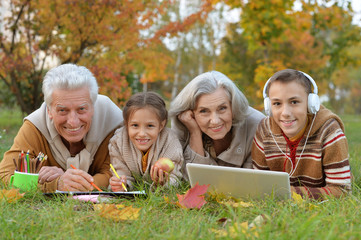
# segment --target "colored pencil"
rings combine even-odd
[[[120,179],[119,175],[117,173],[114,168],[112,164],[110,164],[110,166],[113,171],[118,179]],[[122,185],[124,190],[127,192],[127,189],[123,182],[121,182]]]
[[[92,182],[89,183],[98,190],[98,191],[103,192],[101,189]],[[78,169],[76,167],[71,164],[69,165],[74,169]]]
[[[27,166],[27,172],[31,172],[30,163],[29,154],[30,150],[28,150],[25,157],[26,162]]]
[[[14,157],[13,160],[15,166],[15,170],[18,171],[18,167],[15,159]]]

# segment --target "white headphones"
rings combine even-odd
[[[318,112],[320,107],[320,102],[318,94],[318,88],[315,82],[312,78],[312,77],[305,73],[300,71],[297,71],[303,74],[312,84],[314,89],[313,93],[310,93],[308,96],[308,112],[312,114],[314,114]],[[264,103],[264,108],[265,112],[269,117],[271,114],[271,103],[269,98],[266,93],[266,90],[270,80],[273,77],[269,78],[264,87],[263,91]]]

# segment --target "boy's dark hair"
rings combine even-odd
[[[278,81],[282,82],[283,83],[288,83],[294,81],[302,85],[305,89],[307,94],[311,93],[312,91],[311,87],[312,85],[311,81],[301,72],[293,69],[286,69],[277,72],[271,77],[268,83],[266,90],[267,95],[269,94],[269,90],[272,83]]]
[[[123,116],[125,125],[127,126],[129,119],[130,115],[135,111],[143,108],[150,107],[154,108],[154,109],[159,121],[162,122],[166,119],[166,124],[168,119],[168,114],[165,103],[161,96],[154,92],[141,92],[135,94],[131,96],[129,100],[127,101],[123,110]]]

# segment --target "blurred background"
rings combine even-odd
[[[43,100],[41,89],[42,78],[49,68],[65,63],[73,63],[85,66],[91,70],[97,78],[100,88],[100,93],[107,95],[122,108],[124,103],[133,93],[141,91],[155,91],[161,94],[169,103],[185,85],[198,74],[212,70],[217,70],[229,76],[245,94],[252,106],[263,111],[262,91],[264,83],[278,70],[289,68],[300,70],[312,76],[318,84],[319,94],[324,105],[339,114],[361,114],[361,62],[360,25],[361,0],[318,0],[313,1],[291,0],[162,0],[157,1],[147,0],[78,0],[0,0],[0,108],[18,108],[25,116],[39,107]]]

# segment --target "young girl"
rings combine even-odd
[[[159,95],[153,92],[145,92],[133,95],[127,102],[123,110],[124,126],[116,131],[109,144],[109,152],[111,163],[120,177],[120,179],[113,175],[110,180],[110,184],[112,191],[124,191],[122,183],[129,186],[131,188],[134,181],[134,176],[142,176],[145,180],[150,177],[153,182],[160,185],[169,184],[173,185],[177,183],[178,179],[182,177],[181,170],[183,162],[183,150],[177,137],[166,127],[168,115],[164,101]],[[153,166],[156,161],[161,157],[170,158],[174,163],[175,167],[169,176],[166,172]]]

